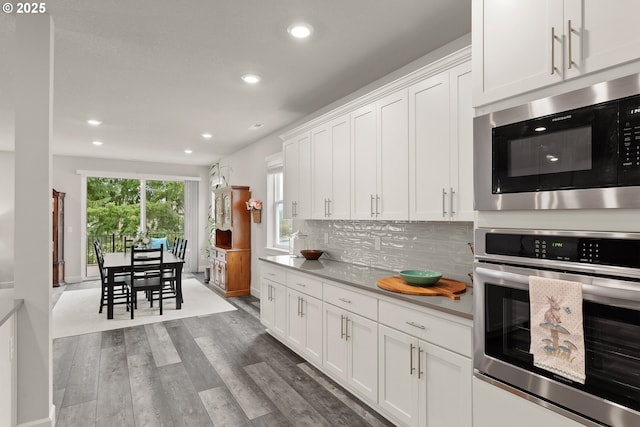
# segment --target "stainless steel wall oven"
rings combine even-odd
[[[474,121],[474,142],[475,204],[477,210],[620,208],[640,208],[640,75],[633,75],[560,95],[535,101],[525,105],[476,117]]]
[[[474,293],[475,312],[474,321],[474,373],[477,377],[499,385],[588,425],[640,426],[640,233],[573,232],[569,231],[498,229],[478,228],[475,236]],[[530,329],[529,280],[531,276],[565,280],[582,283],[582,307],[586,381],[582,384],[535,366],[530,351]]]

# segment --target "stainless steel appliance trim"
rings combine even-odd
[[[593,427],[600,427],[604,425],[592,421],[551,403],[545,400],[524,392],[520,390],[488,376],[475,369],[474,370],[474,376],[479,379],[503,390],[534,403],[586,426]]]
[[[484,276],[487,271],[494,270],[498,273],[516,273],[515,277],[542,274],[555,278],[569,280],[579,278],[591,277],[555,271],[547,271],[530,267],[517,267],[499,264],[492,264],[484,262],[475,262],[474,267],[474,340],[473,359],[474,369],[481,373],[505,382],[514,386],[525,389],[534,396],[539,396],[554,402],[560,406],[568,408],[586,416],[613,425],[619,425],[626,420],[632,420],[636,422],[640,417],[639,413],[631,409],[576,389],[559,381],[553,380],[487,355],[484,348],[485,314],[484,300],[486,279],[491,277]],[[506,275],[497,280],[495,284],[516,288],[525,288],[523,284],[509,280],[512,276]],[[639,310],[640,304],[636,299],[634,309]],[[607,298],[597,297],[605,303],[610,303]],[[480,242],[476,240],[476,254]],[[615,299],[619,303],[624,303],[619,300]]]
[[[474,136],[474,207],[478,211],[508,210],[559,209],[636,208],[640,208],[640,186],[549,191],[503,194],[492,194],[492,131],[495,127],[596,104],[640,93],[640,74],[635,74],[566,93],[534,101],[520,106],[476,117],[473,122]]]
[[[479,261],[489,261],[493,263],[516,264],[524,266],[569,270],[573,272],[595,275],[608,275],[640,280],[640,269],[598,264],[579,263],[560,261],[551,259],[531,258],[525,258],[490,254],[486,253],[485,235],[499,233],[528,235],[577,237],[611,239],[640,240],[640,233],[620,232],[549,230],[513,229],[478,228],[475,231],[474,251],[475,259]]]

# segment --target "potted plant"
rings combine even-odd
[[[215,230],[215,221],[212,215],[209,213],[207,224],[205,230],[208,234],[208,239],[206,245],[202,248],[202,252],[206,257],[207,263],[204,269],[204,283],[209,283],[210,279],[210,268],[211,264],[210,260],[213,249],[214,243],[213,238],[213,234]]]

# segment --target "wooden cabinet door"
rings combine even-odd
[[[474,195],[473,182],[473,123],[474,111],[472,105],[472,79],[471,62],[466,62],[450,70],[451,122],[450,170],[449,211],[451,220],[466,221],[473,221],[475,216],[473,202]]]
[[[351,199],[351,147],[350,118],[348,114],[331,121],[328,126],[330,136],[332,156],[331,160],[332,170],[332,186],[331,193],[332,195],[327,207],[330,219],[350,219]]]
[[[637,61],[640,57],[640,35],[637,30],[637,18],[640,13],[640,3],[636,0],[618,0],[614,2],[606,2],[599,0],[564,0],[565,44],[565,72],[568,79],[631,61]],[[571,34],[569,34],[569,21],[571,21]]]
[[[299,147],[296,140],[294,139],[283,143],[283,173],[284,195],[283,214],[284,218],[293,218],[295,214],[295,206],[298,202],[299,184],[298,178],[299,174],[299,164],[298,160],[299,156]]]
[[[348,345],[348,361],[347,380],[350,385],[373,402],[377,402],[378,388],[378,323],[353,313],[347,312],[346,315],[345,326],[346,332],[345,341]]]
[[[419,390],[416,370],[417,366],[418,340],[406,334],[379,324],[378,329],[379,333],[378,346],[379,385],[378,404],[385,410],[405,425],[415,427],[419,426]]]
[[[316,219],[328,219],[328,200],[332,198],[333,172],[332,151],[332,147],[329,130],[326,124],[312,130],[311,134],[312,184],[311,218]]]
[[[319,364],[322,364],[323,344],[323,323],[322,318],[323,314],[322,307],[322,301],[316,298],[306,295],[302,295],[301,308],[301,316],[304,327],[304,352],[308,359]]]
[[[420,341],[419,346],[421,358],[420,366],[423,371],[420,387],[425,396],[422,402],[426,400],[426,404],[421,403],[420,408],[422,412],[420,419],[427,421],[420,424],[430,427],[434,426],[463,427],[472,426],[472,382],[473,372],[471,359],[432,344]]]
[[[338,308],[330,304],[323,303],[323,332],[324,338],[323,367],[334,375],[344,380],[347,380],[347,342],[345,339],[345,321],[344,310]]]
[[[375,219],[375,206],[377,191],[377,147],[376,124],[376,112],[374,104],[370,104],[351,113],[351,141],[352,147],[351,166],[351,183],[352,187],[351,204],[351,218],[358,220],[368,220]]]
[[[515,2],[496,0],[482,0],[472,2],[473,32],[473,70],[479,74],[474,77],[474,105],[482,105],[562,81],[563,77],[562,43],[564,31],[563,2],[556,0],[522,0]],[[556,36],[552,40],[552,30]]]
[[[376,215],[377,219],[392,220],[409,220],[408,211],[409,207],[408,196],[408,101],[407,89],[403,89],[385,97],[376,103],[377,120],[378,160]]]
[[[409,90],[409,142],[410,152],[409,175],[410,209],[409,216],[411,220],[422,220],[435,221],[447,219],[447,204],[445,198],[450,190],[450,184],[449,173],[450,169],[451,119],[450,96],[450,80],[449,73],[445,72],[434,76],[412,86]]]

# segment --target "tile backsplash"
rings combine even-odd
[[[370,221],[321,221],[307,220],[299,224],[294,224],[294,229],[298,229],[308,235],[308,248],[325,250],[325,257],[344,262],[398,271],[405,269],[426,269],[441,272],[443,276],[470,284],[468,273],[472,272],[473,256],[467,242],[473,242],[473,222],[392,222]],[[379,249],[376,248],[376,239],[379,239]]]

